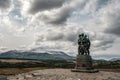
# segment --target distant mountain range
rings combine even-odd
[[[7,51],[7,52],[0,53],[0,58],[5,59],[24,59],[39,60],[73,60],[71,61],[75,60],[75,57],[68,55],[65,53],[61,51],[52,51],[40,52],[26,51],[12,50],[11,51]],[[120,58],[112,58],[114,59],[106,60],[102,59],[96,60],[92,59],[95,61],[101,62],[108,61],[120,61]]]
[[[23,51],[11,50],[12,51],[8,51],[0,54],[0,58],[4,58],[17,59],[26,59],[39,60],[72,60],[75,58],[71,56],[70,56],[65,53],[61,51],[54,51],[40,52],[33,52],[29,51],[31,52],[27,51]]]
[[[96,59],[98,60],[94,59],[93,58],[94,61],[99,62],[109,62],[120,61],[120,58],[113,58],[109,60],[101,59]]]
[[[114,59],[110,59],[109,61],[120,61],[120,58],[112,58]]]

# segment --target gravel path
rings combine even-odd
[[[7,80],[7,77],[5,76],[0,76],[0,80]]]
[[[20,74],[12,76],[7,77],[8,80],[120,80],[120,73],[108,72],[101,71],[97,73],[85,73],[73,72],[72,73],[70,69],[43,69],[45,70],[40,70],[34,71],[27,73]]]

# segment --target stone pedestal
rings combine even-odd
[[[90,55],[77,55],[76,62],[75,69],[70,70],[73,72],[90,72],[91,73],[98,72],[98,70],[95,70],[92,63],[92,59]]]

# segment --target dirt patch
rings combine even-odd
[[[120,72],[120,69],[98,69],[99,71],[103,71],[112,72]]]

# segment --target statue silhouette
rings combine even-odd
[[[79,35],[78,44],[79,45],[78,48],[78,54],[81,55],[89,55],[90,53],[89,48],[90,50],[90,46],[91,44],[89,38],[86,34],[83,33]]]

